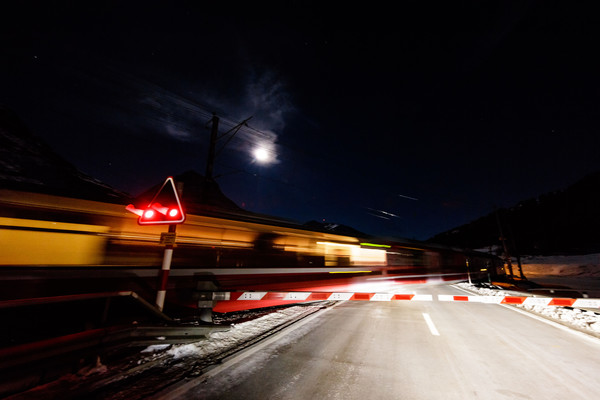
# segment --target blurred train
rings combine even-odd
[[[177,226],[175,244],[167,288],[167,303],[193,307],[206,306],[206,293],[213,291],[390,292],[402,292],[420,285],[456,282],[470,278],[474,280],[496,279],[505,273],[500,258],[480,252],[466,251],[404,240],[379,240],[328,233],[266,217],[223,213],[219,215],[188,215],[185,223]],[[123,290],[133,291],[150,301],[155,297],[164,251],[165,225],[140,226],[135,215],[127,211],[123,205],[34,193],[0,190],[0,300],[4,300]],[[276,305],[290,302],[272,300],[265,302],[211,302],[215,311],[228,311]]]

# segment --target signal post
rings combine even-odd
[[[185,222],[185,215],[172,177],[168,177],[152,200],[145,209],[137,209],[132,203],[126,207],[127,210],[139,216],[138,220],[138,224],[143,225],[169,225],[168,232],[161,233],[161,242],[165,247],[162,265],[159,275],[159,282],[155,304],[161,312],[163,310],[166,293],[167,284],[176,237],[176,225]]]
[[[176,224],[170,224],[167,234],[161,234],[161,244],[164,243],[165,247],[162,265],[159,280],[159,286],[155,302],[159,310],[163,310],[166,293],[167,284],[172,258],[173,250],[176,238]]]

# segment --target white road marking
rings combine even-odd
[[[428,313],[422,313],[423,316],[429,328],[432,335],[436,336],[440,336],[440,335],[435,326]]]

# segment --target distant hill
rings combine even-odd
[[[542,195],[538,197],[523,201],[508,209],[500,209],[470,223],[439,234],[429,239],[428,242],[465,248],[479,249],[502,244],[499,239],[501,230],[511,255],[522,254],[530,255],[587,254],[600,252],[600,170],[587,176],[565,189]]]
[[[7,189],[49,194],[83,199],[117,203],[125,203],[130,200],[130,196],[111,187],[83,173],[62,158],[40,139],[33,134],[16,114],[7,108],[0,105],[0,187]]]
[[[206,180],[204,176],[194,170],[190,170],[183,173],[173,176],[175,182],[180,193],[180,199],[187,214],[203,215],[208,216],[241,220],[259,223],[274,223],[280,225],[293,225],[297,227],[298,223],[292,221],[277,217],[255,213],[241,208],[225,195],[222,192],[218,184],[212,180]],[[152,199],[164,182],[163,180],[150,188],[135,198],[133,202],[137,207],[142,208],[146,206]]]
[[[180,188],[181,199],[187,214],[192,214],[228,218],[251,222],[271,224],[334,234],[362,237],[370,236],[345,225],[330,223],[321,223],[313,220],[302,224],[298,222],[279,217],[251,212],[240,207],[222,193],[217,183],[213,181],[206,181],[204,176],[193,170],[189,170],[173,177],[175,182]],[[134,199],[134,204],[141,208],[148,204],[160,188],[164,181],[158,183]]]
[[[334,234],[350,236],[354,237],[367,238],[371,236],[346,225],[333,223],[323,223],[316,221],[312,220],[302,224],[306,228],[315,231],[325,232]]]
[[[180,199],[185,206],[185,211],[190,214],[203,214],[207,212],[217,210],[235,212],[246,212],[223,194],[216,182],[206,180],[204,176],[192,170],[190,170],[173,177],[180,194]],[[137,206],[142,207],[149,203],[165,181],[163,180],[150,188],[135,198],[135,202]]]

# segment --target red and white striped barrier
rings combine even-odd
[[[290,301],[294,302],[305,301],[321,301],[332,300],[341,301],[345,300],[362,301],[394,301],[398,300],[413,301],[433,301],[433,295],[381,293],[326,292],[216,292],[214,300],[226,301],[247,300],[263,301],[270,300]],[[535,297],[525,296],[500,296],[438,295],[438,301],[449,302],[471,302],[495,304],[503,304],[539,306],[560,306],[590,308],[600,308],[600,299]]]
[[[526,305],[533,306],[537,305],[544,306],[563,306],[589,308],[600,308],[600,299],[562,298],[539,297],[521,296],[479,296],[445,295],[438,295],[438,301],[445,301],[486,303],[499,304]]]
[[[340,292],[223,292],[225,298],[220,298],[220,300],[279,300],[302,301],[344,300],[375,301],[411,300],[414,301],[432,301],[432,295],[403,294],[385,293],[362,293]]]

